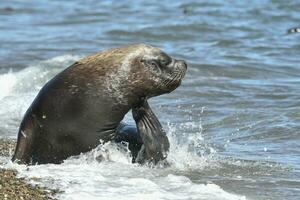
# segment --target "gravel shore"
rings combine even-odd
[[[56,199],[53,197],[58,191],[48,189],[46,188],[35,185],[31,185],[27,183],[23,178],[17,178],[17,171],[13,170],[5,169],[1,168],[1,161],[0,164],[0,199],[3,200],[47,200],[52,200]],[[15,146],[16,141],[11,139],[6,139],[0,138],[0,157],[7,157],[11,156]]]

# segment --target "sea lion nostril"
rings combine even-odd
[[[178,60],[177,63],[177,67],[182,68],[183,68],[187,69],[187,65],[185,61],[183,60]]]

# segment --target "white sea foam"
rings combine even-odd
[[[19,176],[27,178],[30,183],[37,184],[41,184],[48,187],[58,189],[62,191],[58,196],[59,199],[69,200],[92,199],[134,199],[138,200],[143,199],[176,199],[231,200],[242,200],[246,199],[245,197],[227,192],[217,185],[212,183],[195,183],[189,178],[181,174],[189,174],[189,171],[200,171],[207,167],[211,168],[215,163],[214,159],[207,157],[200,157],[192,152],[188,152],[186,146],[176,146],[179,145],[173,142],[177,139],[171,137],[171,151],[168,160],[171,164],[169,167],[155,167],[141,166],[137,164],[132,164],[130,155],[126,147],[112,143],[107,143],[87,153],[67,159],[64,163],[57,165],[52,164],[31,166],[19,165],[8,162],[5,167],[19,170]],[[99,156],[101,160],[99,163]],[[34,177],[34,180],[30,179]]]
[[[112,143],[108,143],[88,153],[68,159],[63,164],[57,165],[52,164],[31,166],[13,164],[9,162],[6,167],[17,169],[20,176],[27,178],[35,178],[31,182],[62,190],[64,192],[59,194],[57,198],[66,200],[93,199],[134,199],[138,200],[143,199],[178,199],[233,200],[246,199],[245,197],[229,193],[225,191],[217,185],[212,183],[200,184],[193,182],[187,177],[175,173],[179,170],[188,170],[192,168],[199,168],[202,162],[197,156],[189,155],[190,153],[178,148],[174,154],[185,154],[189,158],[201,162],[197,163],[193,162],[186,169],[182,168],[178,169],[176,164],[168,167],[156,167],[152,168],[136,164],[132,164],[129,154],[126,149]],[[99,155],[102,155],[102,161],[98,162]],[[185,162],[189,159],[186,159],[178,162]]]
[[[67,159],[63,164],[57,165],[52,164],[31,166],[19,165],[10,162],[8,157],[6,165],[0,167],[13,168],[18,170],[19,176],[24,177],[30,182],[44,185],[53,188],[63,191],[58,196],[59,199],[69,200],[90,199],[163,199],[210,199],[215,200],[222,199],[246,199],[245,197],[227,192],[217,185],[212,183],[196,183],[190,180],[189,171],[199,171],[219,165],[214,158],[214,150],[206,144],[201,135],[202,127],[200,122],[187,122],[175,125],[168,124],[166,128],[171,145],[168,161],[171,165],[167,167],[156,167],[152,168],[131,163],[131,158],[127,148],[112,143],[108,143],[101,146],[90,152]],[[24,113],[42,86],[57,73],[79,58],[78,56],[61,56],[28,67],[18,72],[10,72],[0,75],[0,117],[1,121],[0,128],[0,135],[4,135],[16,137],[18,127]],[[186,135],[184,143],[179,141],[182,139],[175,135],[184,127],[185,133],[180,133]],[[125,119],[130,121],[131,116],[127,115]],[[193,130],[193,134],[188,133],[189,130]],[[202,153],[201,147],[205,153]]]

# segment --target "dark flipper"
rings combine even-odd
[[[155,115],[152,111],[148,104],[146,99],[141,102],[141,104],[136,107],[132,109],[133,116],[136,123],[138,132],[142,139],[143,143],[142,147],[137,156],[136,162],[141,163],[150,162],[155,164],[160,161],[165,159],[169,150],[169,141],[160,123]]]

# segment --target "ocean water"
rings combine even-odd
[[[27,166],[10,163],[8,158],[3,158],[8,161],[3,167],[14,168],[19,171],[19,176],[26,177],[28,181],[62,190],[57,198],[64,199],[218,199],[259,199],[300,199],[300,34],[286,34],[287,29],[300,25],[300,1],[255,0],[251,1],[144,1],[78,1],[37,1],[5,0],[0,2],[0,137],[16,138],[18,127],[26,110],[42,86],[56,74],[83,56],[105,49],[140,42],[151,44],[160,48],[172,56],[185,59],[189,67],[182,85],[172,93],[151,99],[150,104],[166,131],[171,142],[171,150],[168,159],[170,167],[158,166],[154,167],[131,164],[129,154],[126,148],[109,143],[99,147],[91,152],[66,160],[62,165],[51,165]],[[104,155],[105,160],[99,163],[95,158],[100,154]],[[129,114],[125,120],[132,123],[132,118]]]

